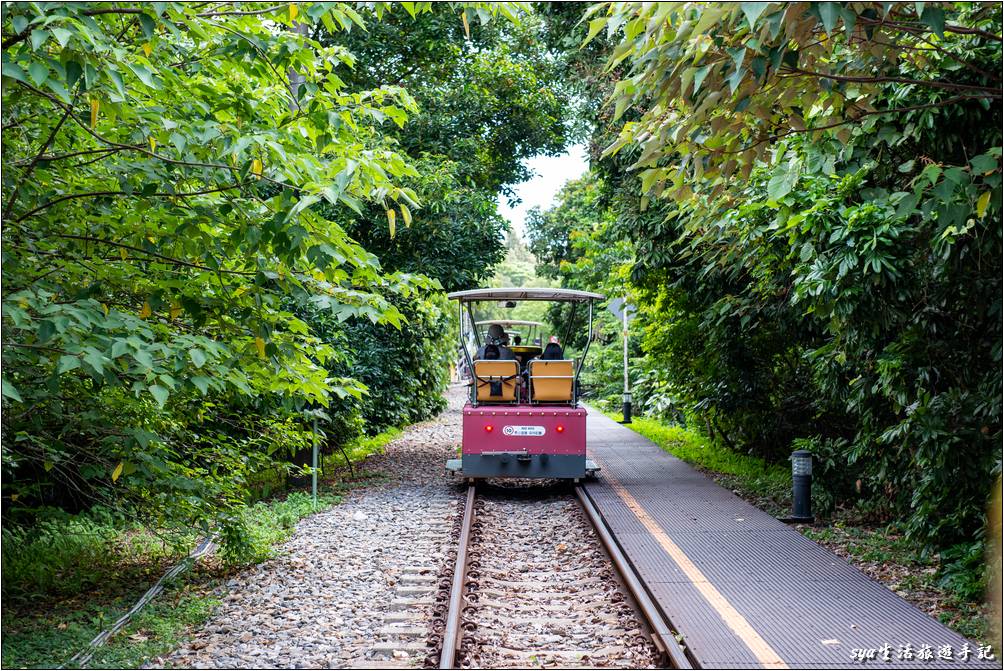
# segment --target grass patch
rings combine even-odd
[[[372,455],[382,453],[384,447],[391,441],[401,435],[402,429],[392,428],[372,436],[361,435],[350,441],[340,449],[336,448],[332,453],[319,455],[319,480],[324,481],[333,480],[338,481],[341,476],[350,471],[346,460],[347,456],[355,471],[355,465]],[[250,479],[250,488],[255,498],[267,499],[294,486],[297,479],[301,483],[309,481],[310,474],[309,467],[303,471],[298,471],[294,474],[288,472],[285,466],[278,466],[256,472]]]
[[[26,617],[10,608],[4,610],[3,623],[4,634],[2,660],[4,668],[56,668],[84,648],[94,635],[119,617],[146,590],[146,586],[134,593],[125,593],[101,603],[77,603],[76,607],[66,604]],[[98,650],[89,664],[91,668],[135,668],[155,657],[167,653],[180,643],[188,629],[206,620],[218,602],[212,595],[177,586],[165,591],[104,646]]]
[[[6,668],[51,668],[64,664],[100,632],[122,615],[168,568],[185,557],[198,539],[195,533],[160,535],[126,518],[101,508],[76,515],[60,515],[28,529],[5,528],[2,535],[3,583],[3,627],[2,666]],[[378,480],[380,475],[362,471],[352,480],[330,476],[320,481],[316,509],[310,492],[295,491],[244,507],[221,532],[233,535],[215,557],[204,560],[191,572],[183,574],[94,655],[89,668],[135,668],[178,647],[190,629],[206,621],[218,603],[212,591],[234,567],[258,563],[273,557],[277,546],[290,537],[300,519],[338,503],[350,488]],[[354,464],[380,451],[403,431],[394,429],[352,441],[344,450]],[[344,474],[344,455],[325,455],[325,472]]]
[[[222,532],[235,534],[234,538],[225,538],[226,542],[220,547],[220,556],[227,565],[240,566],[263,562],[274,555],[274,547],[289,538],[292,534],[298,521],[304,517],[338,503],[341,496],[328,492],[318,493],[316,508],[311,493],[293,491],[283,499],[257,503],[244,509],[238,523]]]
[[[164,566],[183,557],[195,540],[195,534],[159,536],[139,525],[100,508],[72,516],[66,515],[43,521],[30,528],[6,527],[2,534],[2,557],[4,576],[2,592],[5,605],[12,601],[30,601],[75,594],[109,584],[138,581],[151,576]]]
[[[739,491],[744,498],[755,499],[755,503],[773,514],[783,511],[790,496],[791,483],[790,470],[786,465],[771,464],[758,457],[738,453],[717,444],[693,431],[677,426],[669,426],[655,419],[635,416],[627,427],[647,438],[665,451],[705,472],[726,488]],[[620,413],[604,412],[607,416],[620,422],[623,417]]]
[[[361,436],[349,442],[342,450],[338,450],[334,453],[323,457],[323,469],[326,473],[330,470],[335,471],[346,468],[345,455],[347,455],[352,463],[361,461],[374,454],[380,454],[388,443],[400,436],[404,430],[397,428],[391,428],[373,436]]]
[[[51,668],[65,663],[95,636],[118,618],[174,563],[186,555],[194,541],[186,546],[167,544],[148,531],[91,512],[44,524],[36,531],[3,531],[4,590],[2,666],[6,668]],[[89,668],[134,668],[177,647],[189,629],[207,620],[217,602],[210,592],[233,567],[262,561],[273,556],[276,546],[291,536],[299,520],[315,511],[310,493],[295,491],[282,498],[259,502],[242,510],[239,518],[242,540],[191,573],[183,574],[94,656]],[[317,502],[318,511],[338,502],[348,484],[326,482]]]

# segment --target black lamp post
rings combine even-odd
[[[812,523],[814,519],[811,508],[812,463],[813,455],[807,450],[795,450],[790,457],[792,464],[792,515],[783,521],[801,523]]]

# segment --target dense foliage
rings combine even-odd
[[[598,276],[630,270],[631,293],[640,306],[644,356],[635,358],[641,398],[652,411],[687,420],[730,447],[779,462],[796,446],[816,452],[819,479],[835,504],[853,504],[880,517],[905,519],[910,536],[922,546],[944,549],[966,571],[978,566],[988,494],[1001,468],[1001,8],[990,4],[771,3],[709,4],[610,3],[592,7],[584,23],[569,29],[568,6],[552,8],[553,44],[590,40],[585,53],[606,53],[605,66],[575,55],[565,61],[588,99],[610,101],[594,118],[593,150],[596,198],[564,201],[537,220],[535,247],[547,271],[563,258],[573,260],[562,279],[576,283],[575,267],[599,266]],[[611,241],[586,249],[578,221],[611,221],[612,240],[629,241],[633,257],[610,259]]]
[[[496,192],[521,175],[520,157],[556,150],[563,141],[560,99],[544,90],[542,59],[525,66],[513,56],[511,94],[487,99],[462,128],[445,128],[435,139],[436,95],[462,100],[473,72],[479,90],[493,91],[488,58],[533,37],[517,20],[524,10],[509,4],[478,5],[294,3],[288,5],[159,3],[129,8],[102,3],[10,3],[3,13],[3,504],[12,521],[30,521],[54,507],[72,512],[102,502],[165,528],[222,525],[225,539],[241,538],[242,508],[259,473],[293,470],[311,444],[314,418],[330,448],[359,435],[423,418],[440,409],[450,341],[442,289],[476,283],[501,258],[503,226],[493,207]],[[420,28],[440,69],[410,78],[385,69],[410,51],[400,32]],[[484,142],[517,101],[533,114],[515,136]],[[478,149],[476,157],[444,143],[451,140]],[[422,120],[422,130],[407,131],[409,118]],[[407,232],[395,240],[395,222]]]
[[[632,327],[636,401],[648,412],[697,426],[712,440],[776,464],[795,446],[812,449],[829,503],[901,520],[918,545],[940,549],[964,574],[979,561],[988,491],[1001,466],[1002,351],[1001,6],[981,3],[647,3],[545,4],[538,15],[509,3],[376,3],[206,4],[8,3],[2,16],[3,504],[8,520],[33,521],[54,508],[73,511],[101,502],[163,528],[221,527],[238,552],[248,494],[262,472],[295,472],[312,444],[311,424],[318,420],[328,450],[367,433],[424,418],[441,408],[452,317],[441,292],[477,285],[498,272],[509,283],[546,281],[628,298],[640,308]],[[566,185],[553,209],[532,212],[527,225],[540,279],[494,209],[497,196],[527,176],[524,158],[562,150],[574,129],[590,128],[591,173]],[[598,397],[618,397],[621,326],[603,312],[589,385]]]
[[[418,172],[405,181],[423,205],[414,215],[405,205],[398,216],[386,212],[379,202],[361,206],[361,213],[333,205],[324,206],[369,251],[377,255],[384,270],[423,274],[438,281],[447,292],[477,286],[488,280],[504,256],[506,223],[496,211],[498,193],[509,194],[509,185],[528,176],[522,160],[538,153],[553,153],[563,146],[568,130],[568,87],[561,85],[560,72],[541,45],[539,21],[527,15],[517,24],[496,21],[466,28],[453,11],[441,7],[414,16],[404,11],[387,14],[363,31],[325,35],[322,39],[347,48],[356,56],[356,67],[342,76],[347,86],[364,90],[389,82],[405,87],[418,106],[405,124],[387,124],[384,131]],[[372,429],[419,419],[443,407],[442,382],[454,341],[449,325],[452,313],[437,303],[406,301],[399,305],[410,323],[402,330],[358,320],[345,330],[345,350],[354,363],[331,372],[356,378],[368,386],[370,393],[358,401],[347,399],[342,403],[355,406],[363,422]]]

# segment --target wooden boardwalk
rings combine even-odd
[[[591,409],[588,420],[589,455],[602,469],[598,480],[586,484],[587,493],[672,627],[680,634],[694,665],[707,668],[882,668],[890,666],[917,668],[1001,668],[999,650],[992,661],[979,659],[979,645],[960,636],[802,534],[751,505],[639,435]]]

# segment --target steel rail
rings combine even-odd
[[[466,581],[468,547],[474,514],[474,501],[476,493],[475,485],[471,484],[468,488],[465,507],[458,544],[457,556],[455,564],[440,658],[439,669],[454,669],[457,650],[460,644],[461,632],[461,619],[464,602],[463,594]]]
[[[696,667],[676,639],[668,623],[645,589],[623,552],[610,532],[582,486],[575,486],[576,495],[622,579],[652,630],[654,642],[667,659],[672,669],[692,669]]]

